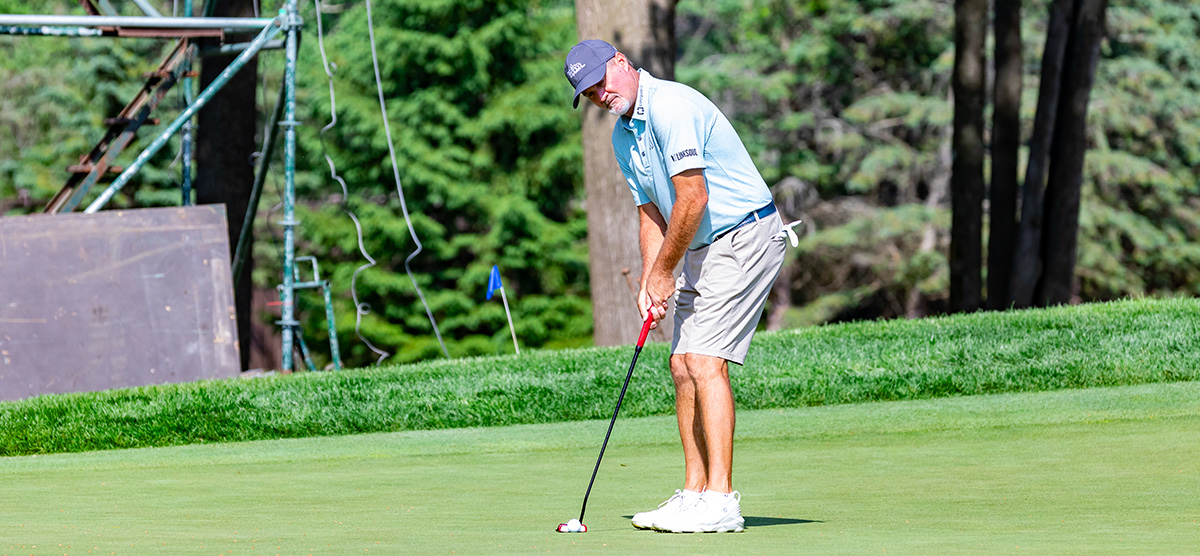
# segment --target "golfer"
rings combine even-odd
[[[587,39],[569,50],[564,71],[574,90],[574,107],[581,96],[617,116],[611,144],[639,211],[642,266],[638,307],[657,322],[666,317],[670,297],[676,300],[670,366],[676,393],[676,409],[685,462],[684,485],[656,510],[636,514],[631,521],[636,528],[681,532],[735,532],[744,530],[739,493],[732,488],[732,472],[735,408],[729,377],[729,363],[743,364],[756,326],[783,261],[785,233],[771,194],[730,122],[708,98],[684,84],[655,78],[643,69],[634,69],[629,59],[608,42]],[[672,272],[682,258],[684,267],[677,281]]]

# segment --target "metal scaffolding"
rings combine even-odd
[[[183,35],[190,30],[249,31],[260,30],[274,22],[277,18],[158,17],[146,16],[110,16],[26,15],[0,14],[0,25],[19,26],[42,26],[79,27],[93,29],[118,28],[161,29],[165,31],[176,31]],[[281,11],[295,11],[295,0],[291,0],[287,8]]]
[[[284,270],[280,290],[282,339],[282,371],[293,371],[293,354],[298,342],[308,368],[313,368],[295,316],[295,289],[323,289],[329,332],[331,356],[335,370],[341,368],[329,282],[320,279],[315,258],[301,257],[312,263],[313,280],[300,281],[295,253],[295,211],[296,87],[296,65],[299,34],[302,28],[296,0],[290,0],[275,18],[210,18],[214,3],[205,2],[204,17],[162,17],[146,2],[137,3],[148,16],[131,17],[99,14],[113,12],[104,0],[99,10],[88,0],[79,0],[90,16],[0,15],[0,35],[152,37],[179,39],[179,44],[138,95],[117,118],[112,119],[105,139],[75,167],[79,170],[47,208],[49,212],[69,211],[79,204],[89,188],[107,173],[119,171],[119,175],[83,212],[93,213],[104,207],[173,136],[183,130],[184,167],[182,205],[190,204],[191,170],[191,119],[261,50],[285,46],[286,64],[283,87],[272,122],[283,128],[285,176],[283,228],[284,232]],[[110,166],[170,87],[182,78],[188,107],[148,145],[126,169]],[[191,62],[196,50],[187,39],[200,36],[224,37],[227,32],[259,31],[250,43],[223,45],[217,53],[240,53],[201,93],[191,97]],[[276,133],[272,124],[256,174],[254,191],[260,192]],[[244,257],[249,257],[248,235],[245,230],[237,245],[233,267],[235,275],[240,275]],[[245,221],[251,226],[257,206],[258,193],[254,193]],[[185,0],[185,14],[192,14],[192,0]],[[286,41],[272,41],[279,33],[286,33]],[[278,119],[282,108],[283,120]]]

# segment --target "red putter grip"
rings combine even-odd
[[[637,348],[642,348],[648,335],[653,320],[651,311],[648,310],[637,344]]]

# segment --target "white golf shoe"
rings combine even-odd
[[[744,530],[744,520],[740,512],[740,493],[736,491],[729,493],[719,493],[706,490],[695,503],[681,511],[666,515],[654,521],[654,529],[667,532],[681,533],[704,532],[740,532]]]
[[[701,493],[689,490],[676,490],[674,495],[662,503],[654,510],[635,514],[632,519],[633,527],[641,529],[652,529],[656,520],[674,514],[695,503],[700,498]]]

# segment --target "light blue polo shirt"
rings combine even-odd
[[[642,68],[639,72],[639,90],[632,117],[620,116],[612,132],[612,143],[617,160],[638,206],[653,202],[669,224],[676,196],[671,177],[689,169],[703,169],[708,193],[708,204],[698,230],[688,247],[694,249],[708,245],[720,234],[736,225],[749,215],[772,201],[771,193],[729,121],[709,99],[687,85],[655,78]]]

